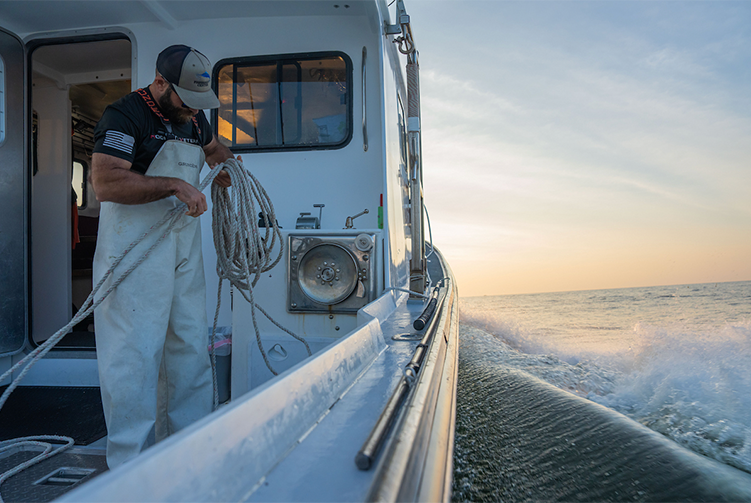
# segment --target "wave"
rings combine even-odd
[[[510,359],[522,358],[517,351],[481,330],[463,325],[460,344],[459,391],[457,398],[457,420],[453,501],[751,501],[751,475],[685,449],[661,435],[604,406],[563,391],[508,363]],[[537,364],[551,367],[568,365],[551,357],[535,356]]]
[[[718,332],[708,334],[637,324],[633,331],[642,339],[630,371],[619,377],[612,393],[591,396],[592,400],[624,413],[656,431],[695,451],[751,473],[751,360],[751,323],[744,326],[726,326]]]
[[[636,323],[627,340],[614,348],[611,344],[578,344],[550,329],[530,329],[493,313],[462,309],[461,318],[465,328],[474,327],[493,335],[507,349],[493,354],[498,364],[523,370],[557,387],[600,404],[625,415],[697,453],[751,473],[751,323],[728,324],[718,330],[690,330],[678,324],[665,327]]]

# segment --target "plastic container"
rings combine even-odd
[[[230,398],[231,394],[231,350],[232,346],[231,331],[231,327],[218,327],[214,344],[214,351],[216,362],[216,371],[219,403],[227,402]],[[211,329],[209,329],[209,342],[208,349],[211,353]]]

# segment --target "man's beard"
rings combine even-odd
[[[170,86],[163,95],[158,100],[158,104],[164,116],[171,122],[178,124],[184,124],[188,123],[193,115],[192,111],[190,109],[182,107],[177,107],[172,103],[171,98],[173,91]]]

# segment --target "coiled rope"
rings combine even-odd
[[[212,189],[214,242],[217,254],[217,272],[220,278],[217,305],[212,332],[211,349],[212,372],[214,383],[214,408],[218,407],[218,397],[214,343],[221,299],[222,282],[226,279],[239,289],[251,306],[254,327],[259,348],[270,371],[276,375],[262,346],[255,313],[256,308],[275,325],[304,344],[310,356],[311,351],[306,341],[280,325],[254,302],[252,290],[263,272],[270,270],[282,259],[284,246],[271,201],[266,192],[255,177],[237,159],[229,159],[214,167],[201,182],[198,188],[202,192],[224,168],[232,179],[232,190],[213,184]],[[50,351],[73,327],[88,317],[132,271],[136,269],[169,234],[175,226],[185,215],[187,205],[183,202],[168,212],[121,253],[94,288],[71,321],[0,376],[1,383],[23,367],[21,371],[0,397],[0,409],[34,365]],[[0,485],[11,476],[36,463],[70,448],[75,443],[71,437],[45,436],[27,437],[0,442],[0,452],[23,445],[43,446],[44,452],[32,459],[0,475]],[[159,237],[143,255],[112,281],[109,287],[98,297],[100,290],[106,281],[115,274],[115,270],[132,249],[149,236],[167,224]],[[261,237],[256,215],[255,201],[257,201],[265,224],[265,235]],[[67,442],[53,451],[52,446],[44,440]],[[272,252],[278,240],[279,246],[278,254],[273,258]]]
[[[12,476],[35,464],[51,457],[73,446],[75,441],[72,438],[64,436],[42,435],[41,436],[25,437],[0,442],[0,454],[10,450],[29,446],[40,447],[44,451],[32,458],[3,473],[0,477],[0,485]],[[58,447],[53,450],[53,444],[45,441],[51,441],[64,442],[64,445]],[[0,495],[0,502],[4,501]]]
[[[232,192],[214,183],[211,191],[213,206],[212,230],[217,257],[216,272],[220,279],[217,291],[217,307],[215,312],[211,342],[212,373],[216,384],[216,362],[213,350],[220,306],[222,286],[225,279],[238,289],[251,307],[252,319],[258,347],[266,365],[273,375],[278,375],[272,366],[262,345],[256,315],[256,308],[276,326],[304,344],[309,356],[313,354],[305,339],[288,330],[275,321],[254,301],[253,290],[263,272],[269,271],[278,264],[282,257],[284,246],[271,199],[253,174],[244,168],[241,161],[229,158],[223,166],[231,178]],[[218,407],[218,387],[214,386],[214,408]],[[264,236],[259,228],[259,212],[264,224]],[[278,241],[278,253],[272,253]]]

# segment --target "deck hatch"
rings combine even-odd
[[[35,482],[34,485],[70,486],[71,486],[81,481],[96,471],[95,469],[74,467],[62,467],[57,469]]]

